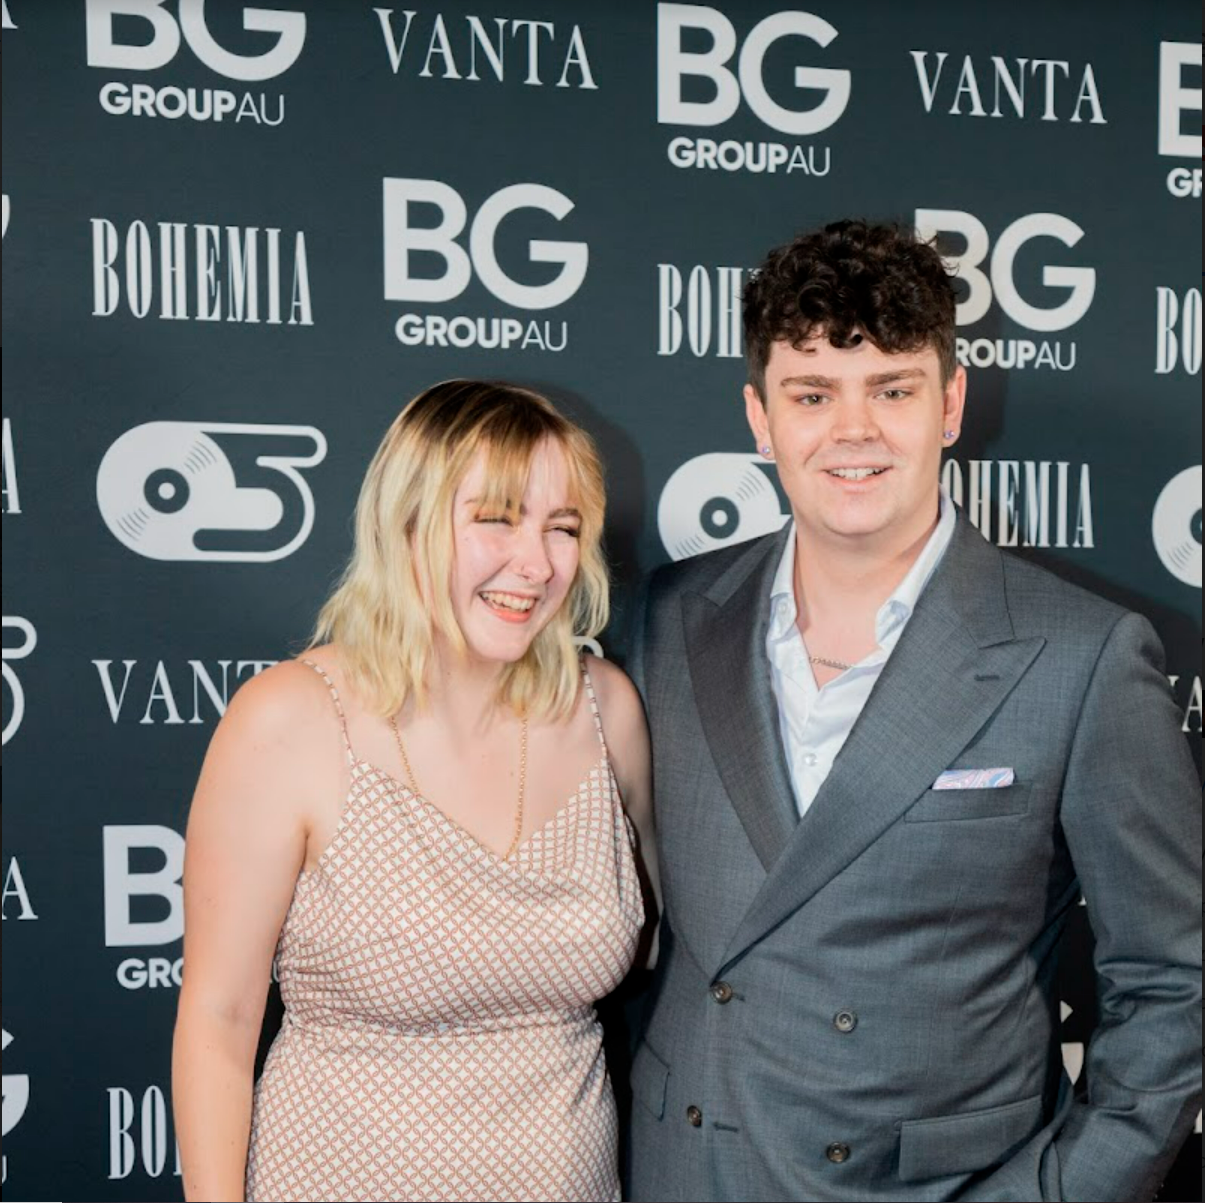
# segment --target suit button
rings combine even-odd
[[[850,1157],[851,1149],[847,1143],[841,1142],[834,1142],[829,1144],[826,1150],[826,1156],[829,1161],[838,1164],[845,1162]]]
[[[701,1127],[703,1120],[701,1109],[694,1105],[690,1105],[686,1110],[686,1117],[690,1125],[696,1127]]]
[[[713,984],[710,989],[711,996],[717,1003],[722,1005],[728,1003],[732,998],[734,993],[732,988],[726,981],[720,981]]]
[[[844,1009],[837,1012],[833,1018],[833,1025],[840,1032],[844,1034],[850,1033],[856,1028],[858,1021],[857,1015],[852,1010]]]

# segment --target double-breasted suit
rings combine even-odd
[[[771,583],[785,546],[785,533],[661,569],[653,578],[634,635],[631,669],[646,703],[652,732],[660,870],[666,896],[662,948],[645,1029],[632,1068],[631,1196],[637,1200],[1148,1200],[1192,1125],[1200,1097],[1200,789],[1149,622],[988,544],[960,515],[952,540],[821,789],[802,821],[796,814],[765,650]],[[1076,1097],[1062,1068],[1055,972],[1060,933],[1083,893],[1094,932],[1101,1021],[1087,1053],[1088,1097]],[[1005,788],[932,789],[945,770],[1011,768],[1015,780]]]

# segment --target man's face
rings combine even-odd
[[[887,355],[865,339],[850,348],[833,348],[822,332],[795,347],[783,340],[773,344],[765,373],[765,404],[751,385],[744,389],[748,419],[760,450],[770,447],[800,529],[814,539],[878,546],[890,551],[922,537],[935,522],[941,453],[960,432],[965,392],[965,372],[961,367],[943,388],[937,354],[933,349]]]

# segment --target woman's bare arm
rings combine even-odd
[[[311,670],[284,663],[246,684],[235,696],[211,743],[193,800],[187,832],[184,875],[185,965],[173,1046],[173,1101],[187,1200],[242,1201],[252,1104],[253,1070],[276,942],[306,855],[309,807],[315,788],[315,765],[336,754],[331,715],[319,709],[327,699],[321,685],[298,676]]]
[[[638,842],[637,852],[649,910],[649,926],[642,949],[647,949],[646,968],[656,964],[661,897],[655,837],[650,739],[642,702],[636,688],[620,668],[605,660],[591,660],[591,674],[596,686],[608,747],[625,809],[637,832]]]

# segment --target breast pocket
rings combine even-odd
[[[937,790],[931,789],[925,792],[903,817],[908,822],[970,821],[1020,815],[1027,813],[1029,805],[1030,786],[1022,784],[1014,784],[1006,787],[993,789]]]

